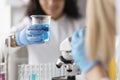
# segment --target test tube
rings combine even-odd
[[[32,65],[32,69],[31,80],[36,80],[37,75],[35,69],[35,65]]]
[[[49,74],[49,80],[51,80],[52,76],[52,72],[51,63],[47,64],[49,65],[49,69],[48,72],[49,70],[48,76]]]
[[[30,65],[26,65],[25,68],[25,70],[26,80],[30,80]]]
[[[20,73],[21,75],[21,68],[20,70],[21,66],[19,64],[18,67],[18,80],[22,80],[19,78],[21,78]]]
[[[21,80],[24,80],[24,65],[21,65]]]
[[[47,80],[47,64],[44,64],[44,74],[45,76],[44,75],[45,80]]]
[[[40,64],[40,80],[44,80],[44,71],[43,66],[44,68],[43,64]]]
[[[35,65],[35,70],[36,76],[36,80],[39,80],[39,65]]]

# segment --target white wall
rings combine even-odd
[[[10,7],[5,4],[5,0],[1,1],[3,0],[0,0],[0,12],[1,10],[0,15],[0,29],[1,27],[0,32],[0,38],[3,38],[1,36],[5,35],[4,34],[4,33],[8,33],[7,32],[10,27],[11,22],[10,11],[11,10]]]

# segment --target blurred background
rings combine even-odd
[[[30,1],[28,0],[0,0],[0,22],[1,20],[0,24],[1,28],[0,26],[0,36],[4,36],[4,35],[9,29],[20,21],[24,16],[24,14],[26,9],[27,3]],[[27,63],[28,56],[27,52],[27,48],[25,47],[21,47],[23,48],[10,48],[9,53],[10,53],[9,64],[10,66],[9,67],[11,71],[9,71],[10,75],[9,76],[9,80],[17,80],[17,65]],[[85,12],[86,0],[77,0],[79,1],[78,6],[80,7],[80,11],[82,15],[85,15]]]

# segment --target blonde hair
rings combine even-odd
[[[116,35],[115,30],[115,17],[114,0],[88,0],[87,5],[86,17],[87,22],[86,25],[87,23],[86,36],[86,40],[87,54],[90,59],[95,60],[99,60],[106,63],[107,62],[111,59],[111,56],[113,56],[115,52],[115,33]]]

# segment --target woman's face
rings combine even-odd
[[[57,19],[58,18],[62,15],[65,3],[65,0],[39,0],[39,2],[42,8],[46,14],[51,16],[52,18]]]

